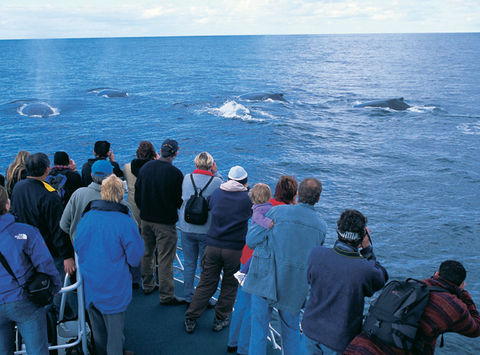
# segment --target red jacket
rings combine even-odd
[[[475,305],[469,293],[465,289],[463,291],[451,283],[438,277],[424,280],[429,286],[439,286],[447,289],[452,292],[431,292],[429,301],[420,320],[419,336],[421,340],[419,350],[415,350],[415,354],[434,354],[436,342],[439,335],[448,332],[454,332],[466,336],[474,338],[480,336],[480,317]],[[343,354],[352,355],[376,355],[397,355],[405,354],[403,350],[395,347],[383,344],[368,337],[363,331],[361,334],[354,338]]]

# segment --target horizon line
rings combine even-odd
[[[54,40],[77,39],[122,39],[145,38],[181,38],[204,37],[251,37],[274,36],[310,36],[349,35],[347,36],[356,35],[389,35],[396,34],[400,35],[413,34],[478,34],[480,31],[476,32],[464,31],[450,31],[448,32],[371,32],[349,33],[293,33],[283,34],[279,33],[265,34],[208,34],[194,35],[196,34],[188,35],[149,35],[141,36],[135,35],[129,36],[83,37],[43,37],[21,38],[0,38],[0,41],[23,40]]]

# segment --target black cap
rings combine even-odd
[[[94,152],[100,157],[107,157],[108,153],[110,150],[110,143],[107,141],[97,141],[95,144],[94,148]]]
[[[63,151],[56,151],[54,155],[54,165],[65,166],[69,165],[69,157],[67,153]]]
[[[161,155],[166,158],[169,157],[174,156],[175,154],[178,150],[178,142],[172,139],[167,139],[162,143],[161,150]]]

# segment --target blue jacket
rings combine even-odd
[[[144,253],[144,244],[133,218],[128,215],[128,207],[121,204],[100,200],[96,200],[91,202],[84,215],[77,226],[74,247],[78,257],[79,266],[84,280],[85,298],[87,309],[92,303],[102,314],[111,314],[124,312],[132,299],[132,279],[129,268],[138,266]]]
[[[372,246],[362,250],[361,254],[353,247],[337,240],[333,249],[322,247],[315,248],[310,255],[308,262],[308,281],[311,286],[310,297],[303,317],[302,326],[304,333],[310,338],[338,352],[343,352],[352,339],[361,332],[362,317],[364,308],[364,298],[369,297],[382,288],[388,279],[387,271],[376,261]]]
[[[35,269],[38,271],[49,275],[53,285],[53,290],[56,294],[61,288],[61,283],[58,272],[55,267],[52,257],[38,229],[29,225],[21,223],[15,223],[13,215],[7,213],[0,216],[0,251],[4,256],[18,280],[22,286],[21,287],[0,263],[0,304],[9,303],[27,298],[22,288]]]
[[[252,203],[245,188],[241,190],[243,185],[230,180],[222,185],[214,191],[212,195],[208,197],[208,202],[212,217],[210,227],[207,233],[207,245],[222,248],[234,250],[242,250],[245,244],[245,238],[248,228],[248,221],[252,214]],[[231,190],[224,190],[227,188]]]
[[[324,243],[326,232],[326,225],[323,219],[314,209],[312,205],[301,203],[297,205],[274,206],[265,216],[273,220],[274,224],[273,229],[266,229],[256,224],[251,226],[246,237],[247,245],[254,250],[250,267],[244,285],[244,291],[267,298],[276,307],[294,314],[298,313],[304,305],[308,291],[308,287],[306,275],[307,258],[313,248]],[[264,294],[267,289],[269,294]]]

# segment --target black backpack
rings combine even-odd
[[[429,299],[429,295],[431,291],[445,292],[450,292],[442,287],[429,286],[424,282],[409,278],[405,281],[392,281],[387,284],[377,299],[372,303],[364,320],[363,329],[369,337],[374,337],[382,342],[402,349],[406,352],[412,349],[416,342],[417,331],[419,327],[419,322]]]
[[[186,203],[184,213],[184,218],[187,223],[198,225],[203,225],[207,222],[208,218],[208,212],[209,210],[207,201],[202,195],[203,192],[209,185],[215,176],[212,176],[204,187],[198,192],[193,178],[193,174],[190,174],[190,178],[195,192],[193,195],[192,194]]]

